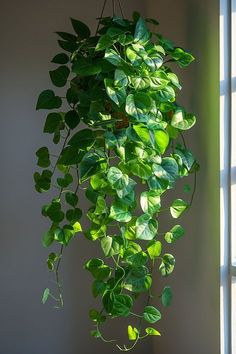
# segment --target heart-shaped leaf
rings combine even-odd
[[[51,109],[60,108],[62,104],[62,99],[59,97],[54,95],[56,94],[51,90],[44,90],[39,96],[36,107],[36,110],[43,109]]]

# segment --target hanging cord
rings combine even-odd
[[[119,8],[122,16],[123,19],[124,17],[124,13],[121,5],[121,1],[119,0],[118,1]]]
[[[107,3],[107,0],[104,0],[103,7],[102,5],[102,10],[99,18],[97,28],[95,33],[95,37],[97,34],[100,26],[100,22],[103,17],[104,11],[106,7]],[[122,18],[124,18],[124,13],[121,5],[121,1],[119,0],[118,0],[118,4],[119,8]],[[115,8],[115,1],[117,0],[112,0],[112,6],[113,16],[115,16],[116,9]]]
[[[107,0],[104,0],[104,1],[101,13],[99,18],[97,27],[95,35],[96,36],[98,32],[100,26],[100,22],[103,16],[104,12],[107,2]]]

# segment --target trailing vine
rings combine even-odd
[[[63,306],[62,285],[60,278],[60,267],[64,250],[78,234],[83,233],[88,240],[100,243],[102,257],[89,259],[84,266],[93,278],[92,289],[93,297],[101,299],[101,308],[89,310],[89,315],[94,324],[93,336],[109,342],[102,333],[102,324],[107,320],[119,317],[129,317],[128,335],[131,345],[116,345],[122,352],[132,349],[140,339],[153,335],[160,336],[158,328],[152,326],[161,319],[160,306],[168,306],[172,299],[172,291],[168,285],[160,289],[156,306],[151,288],[155,280],[152,272],[157,269],[161,277],[167,277],[174,271],[175,259],[173,255],[165,252],[165,243],[173,244],[184,235],[184,228],[178,224],[162,233],[158,224],[160,213],[167,213],[175,220],[191,206],[196,185],[196,173],[199,167],[193,154],[186,146],[183,134],[195,124],[196,118],[177,103],[176,96],[181,87],[177,76],[172,70],[173,63],[184,69],[194,60],[192,55],[155,32],[150,32],[147,24],[158,25],[155,19],[143,19],[135,12],[131,21],[117,16],[100,18],[96,34],[92,36],[88,26],[77,20],[71,19],[74,33],[57,32],[59,37],[58,44],[64,50],[51,60],[58,67],[49,72],[52,83],[57,87],[66,87],[65,95],[56,94],[50,89],[43,91],[39,96],[36,109],[51,110],[46,119],[43,132],[52,135],[53,142],[57,146],[52,154],[47,147],[41,147],[36,153],[41,171],[34,174],[36,191],[43,193],[53,189],[57,192],[55,198],[42,208],[42,213],[51,223],[43,238],[43,245],[47,247],[58,244],[59,250],[49,254],[47,261],[48,269],[55,274],[57,291],[46,288],[43,295],[43,304],[51,297],[58,308]],[[187,202],[181,198],[175,199],[168,207],[163,207],[163,195],[175,187],[176,181],[194,173],[194,186]],[[135,302],[141,296],[147,296],[142,314],[135,311]],[[80,223],[84,212],[91,225],[85,230]],[[91,205],[86,213],[81,202],[85,195]],[[185,185],[185,192],[191,191],[189,185]]]

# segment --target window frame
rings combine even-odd
[[[232,240],[236,232],[236,219],[233,214],[236,210],[236,192],[234,187],[236,178],[236,152],[234,139],[236,139],[232,134],[236,134],[235,127],[235,122],[233,125],[233,117],[236,113],[236,87],[235,89],[236,71],[235,54],[233,46],[236,46],[236,0],[221,0],[220,3],[220,177],[221,211],[220,221],[221,225],[221,322],[221,354],[236,354],[236,335],[233,331],[233,324],[236,325],[236,298],[234,301],[232,296],[233,286],[236,287],[236,240]]]

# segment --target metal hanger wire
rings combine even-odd
[[[117,1],[118,3],[119,10],[121,14],[122,18],[124,18],[124,12],[121,4],[121,0],[117,0],[112,0],[112,8],[113,16],[117,15],[116,14],[116,10],[115,3]],[[107,0],[104,0],[100,16],[98,20],[98,23],[95,35],[97,35],[100,26],[100,22],[103,17],[105,9],[107,5]]]

